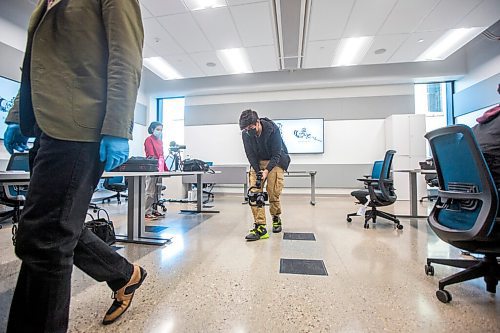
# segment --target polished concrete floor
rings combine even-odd
[[[111,301],[111,293],[105,284],[94,281],[75,268],[69,332],[333,332],[500,332],[500,297],[487,293],[481,279],[446,288],[454,295],[451,303],[443,304],[435,298],[438,280],[453,273],[455,269],[435,265],[435,277],[425,276],[424,269],[426,256],[461,257],[461,252],[437,239],[428,227],[425,219],[414,220],[402,219],[404,230],[396,231],[391,223],[379,220],[375,228],[365,230],[359,217],[347,224],[344,215],[357,209],[349,197],[319,197],[315,207],[308,204],[308,196],[282,196],[284,232],[313,232],[317,241],[283,240],[282,234],[272,234],[269,239],[250,243],[243,240],[251,224],[251,214],[248,206],[242,205],[240,196],[217,196],[215,203],[221,214],[181,215],[177,212],[186,205],[171,204],[166,218],[149,224],[168,226],[161,236],[172,237],[172,244],[161,247],[119,243],[119,253],[146,268],[149,274],[143,286],[137,291],[130,309],[118,322],[106,327],[99,324]],[[7,314],[19,265],[10,242],[10,228],[5,224],[0,233],[0,333],[5,330]],[[279,274],[280,258],[323,260],[329,276]],[[110,204],[103,206],[110,211],[118,230],[123,224],[127,205]],[[408,202],[399,202],[393,207],[388,207],[386,211],[404,214],[409,210]],[[427,208],[426,204],[419,206],[424,215]]]

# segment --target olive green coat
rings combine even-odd
[[[137,0],[55,0],[53,6],[47,11],[46,0],[39,0],[29,22],[27,44],[23,67],[19,102],[10,110],[6,123],[20,123],[23,134],[33,136],[33,128],[35,121],[45,134],[57,139],[87,142],[99,142],[103,134],[132,139],[133,116],[141,74],[143,38],[144,36],[139,4]]]

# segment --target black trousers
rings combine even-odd
[[[133,272],[133,266],[105,243],[83,226],[90,200],[103,171],[103,164],[99,160],[99,143],[74,142],[54,139],[43,133],[36,127],[37,136],[34,146],[30,151],[31,178],[26,200],[19,225],[15,250],[22,263],[10,310],[7,332],[67,332],[72,270],[73,264],[98,281],[106,281],[112,290],[118,290],[128,282]]]

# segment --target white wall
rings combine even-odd
[[[325,121],[325,154],[296,154],[292,155],[294,165],[307,164],[371,164],[374,160],[379,159],[385,154],[384,120],[380,119],[372,120],[357,120]],[[195,158],[213,162],[217,165],[240,164],[248,165],[244,151],[241,136],[238,124],[223,124],[221,125],[187,126],[185,129],[186,153]]]

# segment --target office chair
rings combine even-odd
[[[351,195],[357,199],[359,204],[366,205],[372,209],[365,211],[365,217],[364,228],[369,229],[368,221],[372,220],[374,224],[379,216],[394,222],[397,229],[401,230],[403,227],[395,215],[385,212],[377,210],[377,207],[387,206],[393,204],[396,200],[397,197],[393,185],[393,181],[391,172],[391,168],[393,157],[396,151],[392,150],[388,150],[383,161],[379,161],[375,162],[372,171],[372,177],[368,177],[357,179],[365,184],[365,189],[351,192]],[[351,216],[357,215],[357,213],[351,213],[347,215],[346,221],[350,222],[352,221]]]
[[[500,277],[500,267],[496,259],[500,256],[500,220],[498,212],[499,199],[497,189],[471,129],[463,125],[454,125],[429,132],[425,136],[429,142],[434,158],[439,183],[438,198],[428,217],[428,222],[431,228],[441,240],[463,250],[484,255],[484,259],[470,260],[428,258],[424,269],[427,275],[434,275],[433,263],[466,269],[439,281],[439,288],[436,293],[437,298],[445,304],[453,300],[451,295],[444,287],[484,276],[487,292],[496,293],[496,286]]]
[[[428,186],[433,187],[439,187],[437,173],[426,173],[424,176],[426,182]],[[432,158],[423,162],[419,162],[420,168],[423,170],[435,170],[434,162]],[[419,202],[423,202],[426,198],[427,199],[431,202],[437,199],[437,195],[428,195],[421,198]]]
[[[107,199],[108,204],[109,203],[111,199],[116,198],[119,205],[120,203],[121,205],[121,197],[127,198],[128,196],[121,193],[127,190],[128,186],[127,181],[126,183],[125,177],[121,176],[118,176],[116,177],[105,178],[103,185],[104,188],[110,191],[116,192],[115,194],[101,199],[103,204]]]
[[[0,204],[13,208],[12,210],[0,213],[0,223],[8,219],[12,218],[14,224],[19,222],[22,207],[26,198],[28,187],[27,185],[21,185],[5,184],[0,187]],[[28,153],[13,153],[10,157],[6,170],[10,170],[25,171],[29,172],[29,158]]]

